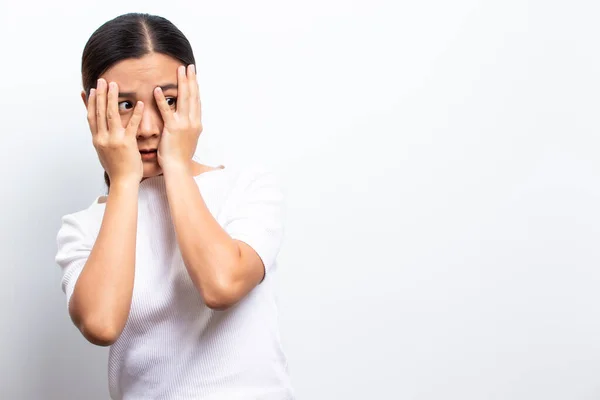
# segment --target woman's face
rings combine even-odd
[[[142,101],[144,105],[143,115],[137,133],[138,149],[157,149],[163,129],[163,121],[154,98],[153,92],[156,87],[161,86],[168,103],[175,109],[177,97],[177,69],[182,63],[175,59],[162,54],[153,53],[138,59],[127,59],[117,63],[99,77],[105,79],[107,83],[114,82],[118,84],[119,90],[119,108],[121,120],[124,128],[133,114],[133,109],[137,101]],[[144,167],[144,178],[155,176],[162,173],[155,152],[153,157],[149,158],[140,156]],[[84,91],[82,95],[87,108],[87,100]]]

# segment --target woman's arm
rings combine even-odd
[[[73,321],[85,338],[96,345],[107,346],[115,342],[121,334],[129,314],[133,290],[137,224],[139,183],[133,181],[129,183],[112,181],[100,230],[89,257],[78,279],[72,296],[69,303],[69,312]]]
[[[123,126],[118,107],[118,85],[112,81],[109,85],[104,79],[99,79],[96,90],[92,89],[87,105],[89,122],[94,144],[101,163],[110,177],[111,184],[101,227],[97,238],[76,283],[69,304],[69,312],[74,323],[91,343],[102,345],[110,345],[120,336],[129,315],[133,289],[137,225],[139,184],[143,176],[143,166],[137,144],[136,133],[142,117],[144,103],[138,102],[129,121]]]
[[[250,246],[240,241],[232,239],[211,214],[202,197],[198,186],[189,168],[182,165],[174,165],[163,169],[171,215],[183,260],[191,278],[207,306],[213,309],[223,310],[237,303],[261,281],[265,273],[262,260]]]
[[[158,159],[164,174],[170,211],[183,260],[190,276],[207,306],[214,309],[225,309],[236,303],[261,281],[266,271],[262,260],[253,248],[246,244],[232,239],[213,217],[205,204],[191,170],[192,160],[202,130],[200,97],[194,65],[187,66],[180,66],[177,71],[178,83],[177,111],[173,112],[159,87],[154,91],[155,99],[164,122],[164,126],[158,149]]]
[[[154,96],[164,123],[163,130],[158,148],[158,160],[164,173],[170,210],[182,257],[191,278],[207,306],[214,309],[225,309],[236,303],[258,284],[264,276],[265,268],[262,260],[254,249],[240,241],[232,239],[213,217],[205,204],[191,170],[192,160],[202,128],[200,98],[195,66],[179,66],[177,73],[177,112],[173,111],[159,87],[155,89]]]

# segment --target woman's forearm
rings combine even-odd
[[[237,291],[236,274],[239,270],[240,258],[239,248],[214,218],[207,207],[191,172],[184,167],[177,166],[164,169],[167,193],[172,218],[182,257],[191,278],[207,305],[212,308],[225,308],[238,299]]]
[[[69,306],[69,312],[75,324],[89,341],[98,345],[110,345],[119,337],[128,318],[133,291],[137,224],[139,182],[113,182],[111,185],[100,230],[89,257],[77,281]]]

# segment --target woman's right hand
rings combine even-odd
[[[93,139],[93,144],[97,152],[101,165],[108,174],[112,184],[122,181],[132,181],[138,183],[143,179],[143,165],[137,143],[137,130],[142,118],[144,103],[138,102],[126,127],[123,127],[119,112],[118,98],[119,94],[118,84],[111,82],[109,86],[104,79],[98,79],[97,89],[91,89],[87,107],[88,111],[87,117]]]

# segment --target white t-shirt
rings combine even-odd
[[[170,215],[164,178],[160,176],[141,181],[139,189],[135,276],[131,309],[124,331],[110,349],[108,370],[110,395],[114,399],[137,400],[163,399],[250,400],[286,400],[294,398],[287,369],[287,362],[280,343],[273,274],[277,268],[276,260],[283,234],[283,194],[273,175],[263,171],[226,168],[203,173],[195,178],[210,212],[231,237],[248,243],[262,259],[266,269],[266,278],[236,305],[224,311],[213,311],[204,304],[183,263]],[[68,302],[100,229],[105,206],[97,200],[85,210],[64,216],[57,236],[58,248],[55,260],[63,272],[62,287]]]

